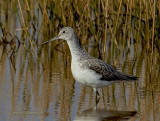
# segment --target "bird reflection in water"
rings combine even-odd
[[[74,121],[115,121],[128,120],[136,115],[137,112],[135,111],[111,111],[103,109],[88,109],[79,114],[75,117]]]

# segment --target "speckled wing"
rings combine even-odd
[[[98,59],[89,59],[88,61],[89,69],[93,70],[98,74],[102,75],[101,79],[99,80],[106,81],[111,81],[126,80],[137,80],[137,77],[131,76],[129,76],[120,72],[116,71],[114,68],[109,65]]]

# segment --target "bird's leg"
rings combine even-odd
[[[96,101],[97,105],[100,99],[100,96],[98,92],[98,90],[96,90]]]
[[[94,87],[94,91],[96,95],[95,96],[96,108],[97,106],[97,105],[100,99],[100,96],[97,89],[95,88]]]

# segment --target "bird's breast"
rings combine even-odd
[[[72,74],[76,81],[80,83],[88,86],[95,87],[97,86],[97,83],[99,83],[99,79],[101,78],[101,75],[99,75],[95,72],[92,70],[91,70],[88,68],[87,67],[84,63],[76,62],[76,64],[73,60],[71,66],[71,68]]]

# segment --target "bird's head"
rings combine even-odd
[[[74,30],[70,27],[65,27],[63,28],[62,28],[57,36],[50,40],[43,43],[41,44],[46,44],[47,43],[58,39],[62,39],[68,41],[72,38],[75,34]]]

